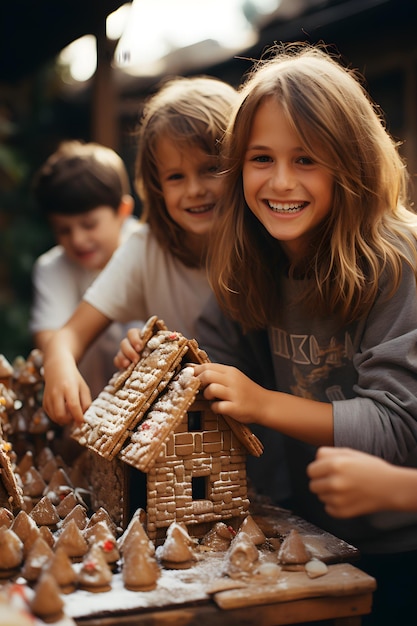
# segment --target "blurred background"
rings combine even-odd
[[[134,0],[128,3],[117,0],[2,0],[0,10],[0,353],[11,361],[18,355],[26,356],[33,347],[27,329],[31,292],[31,270],[36,257],[53,244],[48,228],[36,215],[30,188],[34,172],[62,140],[72,138],[99,142],[114,148],[124,159],[132,179],[135,150],[134,132],[139,118],[143,101],[168,76],[204,74],[219,77],[237,87],[254,59],[258,59],[274,42],[295,41],[323,42],[342,55],[343,61],[363,72],[369,92],[385,114],[389,131],[399,141],[413,181],[417,174],[417,0]],[[415,183],[411,188],[412,199],[417,200]],[[140,214],[138,199],[135,213]]]

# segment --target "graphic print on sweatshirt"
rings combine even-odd
[[[353,394],[352,387],[358,379],[353,365],[353,356],[355,352],[351,335],[344,328],[339,331],[325,332],[331,330],[322,327],[318,333],[312,334],[290,333],[278,327],[273,327],[270,331],[270,341],[277,385],[278,390],[301,397],[328,402],[350,398]]]

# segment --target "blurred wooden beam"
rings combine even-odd
[[[93,80],[91,111],[91,130],[92,140],[106,146],[118,151],[119,145],[118,96],[113,74],[112,61],[115,48],[115,43],[106,38],[106,19],[104,18],[96,34],[97,46],[97,68]]]

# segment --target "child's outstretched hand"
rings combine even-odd
[[[127,333],[126,337],[121,341],[119,350],[113,360],[114,364],[117,369],[126,369],[132,362],[136,364],[139,360],[141,352],[144,347],[140,328],[130,328]]]
[[[50,419],[60,425],[68,424],[74,421],[80,424],[83,420],[83,415],[85,411],[91,403],[91,394],[88,386],[78,370],[74,360],[68,357],[67,359],[61,359],[47,367],[45,365],[45,384],[43,398],[43,407]]]
[[[212,363],[194,365],[194,373],[200,380],[205,398],[211,401],[211,408],[216,413],[227,415],[243,423],[255,423],[261,421],[260,410],[264,403],[264,395],[269,392],[254,382],[235,367]]]
[[[326,512],[337,518],[347,518],[392,508],[393,493],[390,489],[390,484],[393,467],[383,459],[360,451],[347,448],[340,448],[322,447],[317,452],[316,459],[307,468],[307,473],[310,479],[310,490],[316,494],[325,505]]]

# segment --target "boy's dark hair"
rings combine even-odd
[[[63,142],[58,148],[46,161],[36,174],[33,181],[33,190],[35,199],[41,212],[46,216],[53,214],[70,215],[84,213],[100,206],[109,206],[116,210],[120,203],[123,196],[131,193],[128,175],[122,159],[110,148],[94,143],[83,143],[75,140]]]

